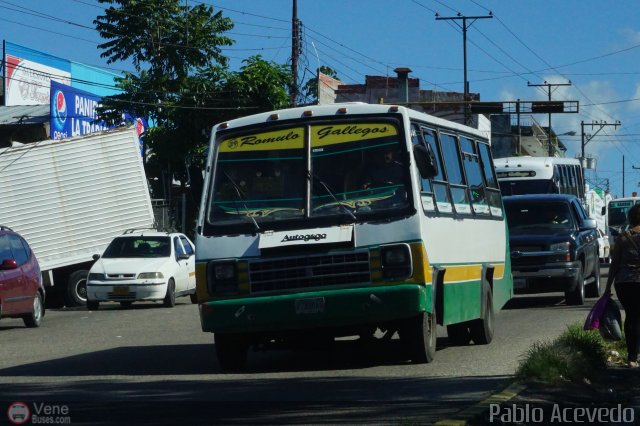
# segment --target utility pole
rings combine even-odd
[[[582,166],[583,182],[586,182],[585,174],[586,174],[587,163],[585,153],[585,147],[587,143],[601,131],[604,127],[609,126],[619,127],[621,123],[619,120],[614,123],[608,123],[605,121],[597,122],[593,121],[590,123],[584,123],[584,121],[581,121],[581,155],[580,159]],[[591,135],[585,135],[584,128],[586,126],[591,126],[591,128],[598,127],[598,129]],[[623,193],[624,191],[624,177],[623,179]]]
[[[467,49],[466,45],[467,35],[467,29],[471,27],[476,20],[481,19],[490,19],[494,17],[490,11],[488,16],[464,16],[459,13],[454,17],[441,17],[436,12],[436,20],[453,20],[462,30],[463,38],[464,73],[464,106],[465,124],[469,125],[471,116],[469,106],[469,85],[467,77]],[[462,20],[462,25],[456,22],[457,20]],[[471,20],[468,26],[467,24],[467,20]]]
[[[298,66],[299,44],[299,22],[297,16],[297,0],[293,0],[292,19],[292,56],[291,63],[292,81],[290,99],[291,106],[295,107],[297,103],[298,91],[297,70]]]
[[[561,86],[570,86],[572,82],[564,83],[547,83],[545,80],[543,84],[533,84],[527,81],[528,87],[546,87],[548,95],[548,101],[551,103],[552,87]],[[550,157],[554,156],[553,154],[553,150],[551,120],[551,111],[549,111],[548,116],[548,156]]]
[[[622,159],[622,197],[625,197],[625,157],[623,154]]]

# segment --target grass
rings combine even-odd
[[[592,378],[594,373],[607,367],[608,363],[622,363],[626,357],[626,348],[624,340],[615,342],[605,341],[597,330],[583,330],[582,324],[576,324],[569,325],[567,330],[556,339],[550,342],[536,342],[529,350],[520,364],[516,372],[516,378],[523,380],[537,380],[550,383],[556,383],[569,381],[578,382]]]

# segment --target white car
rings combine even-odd
[[[192,303],[196,303],[195,256],[194,245],[184,234],[132,229],[117,237],[111,242],[102,255],[93,255],[96,261],[89,271],[87,282],[87,309],[97,311],[100,302],[117,301],[124,307],[128,307],[135,301],[162,301],[165,307],[174,307],[176,297],[190,295]]]
[[[608,237],[602,230],[598,229],[598,233],[599,237],[598,238],[599,256],[601,263],[610,263],[610,243]]]

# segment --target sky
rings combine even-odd
[[[298,17],[303,24],[302,47],[298,77],[303,81],[313,75],[318,65],[330,66],[345,83],[364,83],[366,75],[394,75],[394,67],[410,67],[412,78],[419,78],[421,89],[463,92],[463,39],[460,21],[436,20],[436,12],[441,17],[465,16],[469,17],[494,16],[489,19],[467,20],[467,68],[470,92],[479,93],[482,101],[548,100],[547,90],[528,84],[572,83],[552,88],[552,100],[579,101],[579,113],[552,115],[552,126],[556,134],[575,132],[575,136],[560,136],[568,150],[566,155],[573,157],[580,154],[582,127],[588,141],[585,148],[587,155],[597,158],[597,170],[587,172],[588,181],[601,184],[608,180],[610,191],[618,197],[640,189],[640,156],[640,3],[629,0],[297,0]],[[95,0],[0,0],[0,38],[63,58],[116,71],[133,69],[130,63],[106,63],[97,47],[101,40],[92,23],[104,8]],[[258,54],[277,63],[289,63],[291,55],[291,24],[293,0],[183,0],[190,5],[202,2],[211,5],[236,24],[228,34],[236,43],[222,52],[230,58],[232,68],[237,69],[247,57]],[[621,126],[606,125],[595,135],[600,126],[592,127],[591,122],[613,124],[619,121]],[[543,126],[548,125],[547,114],[533,116]]]

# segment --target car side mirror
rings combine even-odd
[[[601,215],[605,215],[606,213],[606,208],[607,207],[603,206],[601,211]]]
[[[419,144],[413,145],[413,151],[417,167],[420,173],[421,177],[426,179],[434,177],[438,174],[438,170],[435,158],[435,156],[429,147]]]
[[[190,255],[188,254],[179,254],[178,256],[178,260],[186,260],[190,258]]]
[[[581,229],[585,230],[596,229],[597,227],[596,221],[595,219],[587,218],[582,221],[582,224]]]
[[[98,254],[94,254],[92,257],[94,261],[98,261],[96,260],[100,259],[101,256]]]
[[[17,262],[13,259],[4,259],[0,265],[0,270],[10,270],[17,269],[18,267]]]

